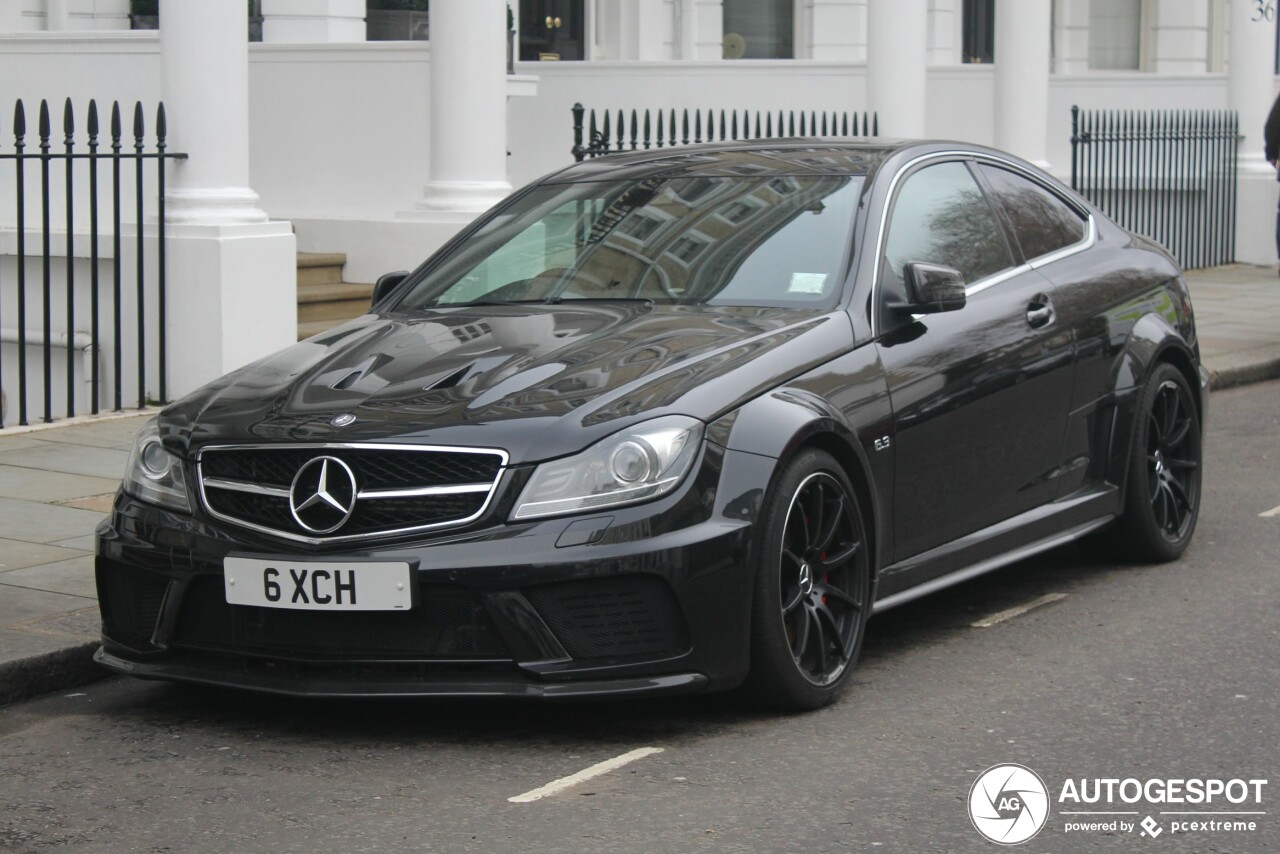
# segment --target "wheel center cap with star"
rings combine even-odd
[[[315,534],[326,534],[337,530],[349,519],[355,507],[358,492],[354,472],[346,463],[336,457],[322,456],[311,459],[299,469],[292,482],[289,495],[290,509],[294,519],[304,529]]]
[[[800,568],[799,577],[799,584],[802,595],[807,595],[811,593],[813,589],[813,579],[811,567],[807,563],[803,563]]]

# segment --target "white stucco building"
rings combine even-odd
[[[571,105],[600,109],[870,110],[878,113],[881,135],[957,138],[1004,147],[1065,177],[1070,163],[1070,108],[1237,109],[1241,118],[1238,260],[1274,263],[1275,175],[1262,159],[1261,127],[1276,91],[1276,12],[1267,0],[430,0],[430,40],[366,41],[366,19],[379,0],[260,0],[262,43],[248,44],[243,1],[159,0],[160,31],[130,30],[130,0],[6,0],[0,7],[0,150],[11,141],[8,113],[15,99],[86,102],[167,103],[173,148],[191,155],[168,173],[172,340],[171,389],[177,393],[292,339],[294,250],[345,252],[348,281],[371,281],[383,271],[413,266],[476,214],[514,187],[571,161]],[[0,174],[0,257],[11,253],[12,209],[12,176]],[[508,73],[507,7],[515,27],[515,63]]]

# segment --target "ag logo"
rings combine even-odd
[[[1047,789],[1043,781],[1035,772],[1024,766],[1015,764],[1001,764],[988,769],[976,779],[970,791],[968,804],[970,817],[975,829],[990,841],[1005,845],[1014,845],[1028,841],[1042,829],[1048,817],[1049,801]]]

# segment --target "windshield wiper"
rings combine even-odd
[[[521,306],[546,304],[547,300],[539,299],[532,300],[481,300],[453,303],[438,303],[430,307],[436,309],[505,306]]]
[[[555,297],[545,300],[546,304],[558,305],[566,303],[583,302],[641,302],[651,306],[655,304],[655,299],[644,297],[583,297],[575,296],[573,297]]]

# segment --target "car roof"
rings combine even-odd
[[[920,141],[873,138],[845,140],[795,138],[713,143],[643,151],[613,153],[582,161],[544,178],[542,183],[625,180],[660,176],[705,177],[753,177],[823,175],[868,175],[889,156],[904,148],[920,145]]]

